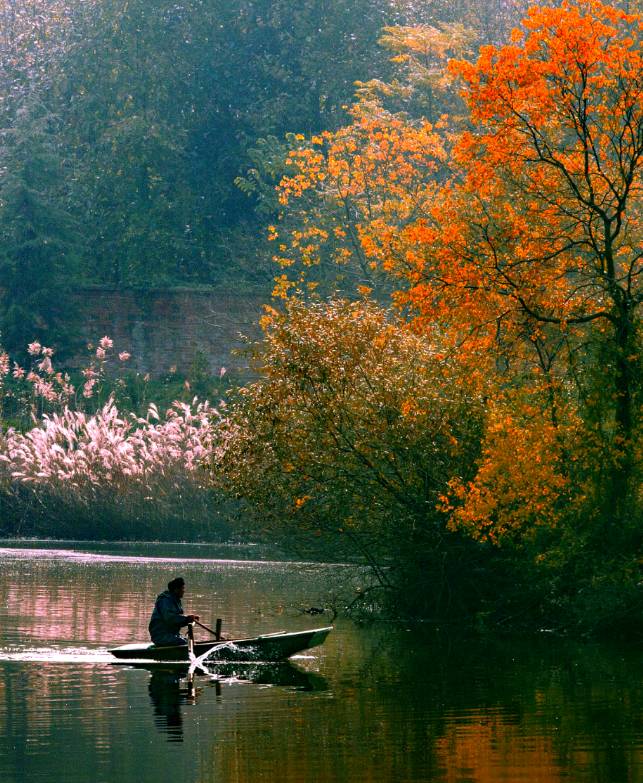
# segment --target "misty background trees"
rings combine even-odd
[[[28,4],[2,0],[0,7],[0,233],[4,238],[0,262],[0,287],[3,293],[2,341],[14,353],[24,350],[25,340],[45,337],[60,350],[68,346],[73,313],[66,309],[66,289],[76,283],[102,283],[119,286],[232,285],[269,290],[274,271],[264,232],[276,209],[275,200],[261,197],[278,181],[279,158],[287,133],[308,135],[342,126],[358,82],[389,78],[394,47],[378,44],[383,27],[458,22],[481,41],[501,39],[526,5],[522,2],[415,3],[408,0],[191,0],[150,4],[142,0],[89,1],[35,0]],[[250,170],[268,181],[264,191],[237,185]]]

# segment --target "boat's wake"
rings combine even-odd
[[[210,682],[219,689],[221,683],[252,683],[267,686],[285,686],[306,691],[326,691],[327,685],[321,676],[298,668],[287,661],[277,662],[246,661],[224,662],[207,660],[208,655],[193,656],[193,661],[115,660],[106,648],[62,647],[0,648],[0,663],[7,662],[41,665],[46,664],[80,666],[88,665],[111,666],[118,665],[136,669],[145,669],[152,673],[159,672],[174,672],[174,676],[187,684],[188,690],[196,686],[196,682]],[[233,642],[222,642],[216,649],[226,646],[234,652],[238,651]],[[296,656],[303,659],[308,656]]]
[[[0,649],[0,661],[76,664],[102,664],[111,662],[112,658],[107,648],[61,647],[42,647],[22,648],[8,648]]]
[[[232,641],[226,641],[216,645],[199,656],[195,656],[191,649],[188,650],[190,667],[189,665],[188,676],[191,676],[198,671],[209,676],[214,676],[207,666],[208,662],[212,662],[212,656],[220,654],[221,650],[226,649],[230,650],[233,654],[241,652],[240,648]]]

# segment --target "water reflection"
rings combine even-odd
[[[489,783],[525,781],[597,783],[643,783],[643,659],[639,649],[584,645],[553,639],[488,641],[391,626],[360,627],[341,621],[323,646],[285,666],[220,664],[190,681],[185,670],[154,665],[145,671],[128,662],[111,666],[104,650],[112,644],[143,640],[152,599],[176,568],[176,562],[69,559],[51,553],[45,558],[0,556],[0,775],[1,783],[115,783],[160,783],[263,783],[338,782]],[[209,561],[180,568],[190,583],[190,606],[205,618],[224,616],[226,630],[238,636],[308,627],[311,620],[288,607],[317,606],[334,576],[334,569],[300,564],[260,564]]]
[[[325,679],[319,675],[300,669],[288,662],[282,663],[260,664],[234,663],[211,665],[206,667],[206,671],[192,671],[186,666],[175,666],[169,667],[142,663],[133,665],[133,668],[146,669],[150,672],[148,690],[154,710],[155,723],[158,729],[165,734],[169,742],[183,742],[183,728],[182,705],[195,706],[205,686],[213,687],[217,699],[225,698],[223,687],[227,683],[244,683],[285,687],[302,691],[324,691],[328,687]]]
[[[193,681],[182,681],[181,675],[177,671],[162,670],[158,671],[152,671],[148,687],[150,697],[154,710],[155,723],[158,729],[166,734],[169,742],[183,742],[183,723],[181,709],[181,704],[196,704],[197,696]]]

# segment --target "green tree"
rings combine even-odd
[[[68,196],[65,186],[65,165],[61,153],[58,120],[41,105],[32,101],[24,104],[17,114],[14,127],[3,132],[0,153],[0,285],[2,308],[0,312],[0,328],[3,344],[14,356],[21,357],[28,342],[37,339],[56,346],[69,345],[73,329],[73,308],[68,295],[76,274],[80,238],[74,222],[66,208]]]
[[[211,282],[238,275],[238,259],[248,255],[248,235],[256,233],[257,217],[234,182],[258,136],[280,135],[291,129],[308,132],[341,122],[342,106],[351,99],[354,80],[365,77],[375,55],[384,64],[387,56],[377,53],[376,39],[381,25],[387,21],[387,3],[308,0],[304,3],[234,0],[192,0],[180,6],[164,1],[152,10],[145,0],[110,0],[106,3],[74,4],[74,30],[64,62],[60,65],[56,92],[69,129],[69,146],[83,175],[77,198],[78,209],[96,229],[89,267],[93,276],[126,285],[173,280]],[[332,41],[334,57],[326,56]]]

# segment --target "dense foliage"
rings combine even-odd
[[[467,613],[459,603],[479,602],[481,592],[472,573],[464,579],[453,576],[462,571],[460,558],[467,547],[466,537],[445,530],[448,517],[438,507],[450,476],[473,476],[483,408],[481,395],[459,373],[458,366],[371,301],[334,300],[307,305],[293,299],[282,314],[269,308],[264,318],[265,342],[255,357],[263,379],[240,389],[240,397],[226,425],[228,442],[213,461],[215,482],[223,489],[240,494],[262,530],[310,553],[363,558],[373,569],[377,589],[405,596],[399,611],[407,612],[411,603],[421,615],[448,608],[457,616]],[[367,600],[379,602],[374,593]]]
[[[479,445],[466,450],[476,465],[441,464],[427,443],[420,448],[426,458],[441,466],[441,494],[412,523],[388,504],[397,523],[396,539],[433,527],[439,514],[445,554],[450,534],[459,530],[479,542],[481,553],[491,544],[527,575],[532,621],[546,605],[550,617],[579,614],[578,621],[590,627],[631,622],[641,606],[640,567],[642,553],[640,417],[641,395],[641,178],[643,147],[640,17],[591,0],[580,0],[555,7],[533,7],[508,45],[481,47],[478,58],[446,61],[445,41],[429,27],[404,28],[387,35],[399,53],[400,73],[391,83],[368,83],[353,109],[350,125],[302,139],[288,152],[278,194],[283,213],[269,230],[284,272],[274,293],[304,301],[311,291],[358,289],[395,304],[407,331],[454,368],[449,378],[428,375],[440,400],[452,398],[454,388],[473,390],[484,399]],[[296,335],[296,354],[275,365],[273,332],[267,335],[265,379],[251,393],[260,413],[280,381],[288,387],[288,410],[323,411],[324,427],[334,421],[322,404],[330,370],[297,381],[303,351],[336,335],[335,317],[319,318],[316,304],[289,306],[283,318]],[[427,51],[443,59],[442,83],[447,91],[460,90],[435,122],[423,115],[421,106],[436,100],[435,82],[426,75]],[[310,457],[329,446],[302,445],[293,432],[281,440],[279,426],[266,440],[280,444],[280,464],[295,463],[300,449]],[[396,386],[408,405],[423,409],[421,385],[396,372]],[[392,424],[378,440],[382,454],[396,454],[397,430]],[[289,486],[288,476],[278,483],[288,497],[299,494],[314,511],[314,492]],[[405,564],[424,561],[428,546],[407,549]],[[378,389],[383,371],[363,368],[364,382]],[[323,368],[325,355],[341,369],[340,357],[326,347],[314,361]],[[480,407],[463,400],[466,421],[476,420]],[[378,424],[359,418],[369,435],[381,432]],[[254,433],[265,437],[265,422],[259,414]],[[349,344],[360,344],[350,329],[341,328]],[[453,416],[446,419],[459,441]],[[377,532],[389,540],[384,521]],[[335,404],[342,423],[343,400]],[[414,493],[407,488],[402,493],[411,503]],[[413,469],[400,471],[409,480]]]
[[[0,129],[0,234],[3,239],[0,274],[4,313],[0,324],[4,346],[17,354],[29,340],[40,339],[60,350],[70,345],[73,313],[65,311],[65,288],[77,281],[133,286],[225,284],[268,288],[274,273],[260,226],[275,215],[255,211],[258,199],[234,181],[251,167],[273,187],[274,145],[281,147],[285,133],[310,134],[340,127],[358,81],[390,74],[389,52],[377,43],[384,25],[459,19],[478,28],[485,39],[498,39],[521,3],[471,0],[452,8],[450,3],[417,4],[387,0],[189,0],[181,4],[140,0],[35,0],[29,4],[0,1]]]
[[[60,3],[37,0],[28,7],[1,2],[2,142],[0,149],[0,276],[2,340],[16,358],[29,340],[30,373],[1,356],[5,415],[23,420],[2,433],[0,492],[22,510],[26,499],[49,510],[111,503],[114,529],[156,504],[165,520],[180,506],[208,515],[203,462],[211,464],[210,484],[245,503],[244,526],[318,553],[357,557],[371,566],[375,582],[362,604],[406,617],[595,630],[641,628],[643,543],[641,509],[641,177],[643,154],[641,19],[635,4],[574,0],[532,7],[510,34],[524,2],[481,2],[202,0],[151,7],[142,0]],[[283,310],[267,309],[263,341],[254,352],[258,380],[242,389],[224,418],[208,407],[175,406],[167,416],[122,414],[116,396],[84,409],[84,400],[96,400],[107,343],[99,345],[81,386],[53,368],[44,341],[73,346],[66,292],[79,279],[127,285],[198,283],[262,284],[274,276],[268,257],[280,263],[274,293]]]

